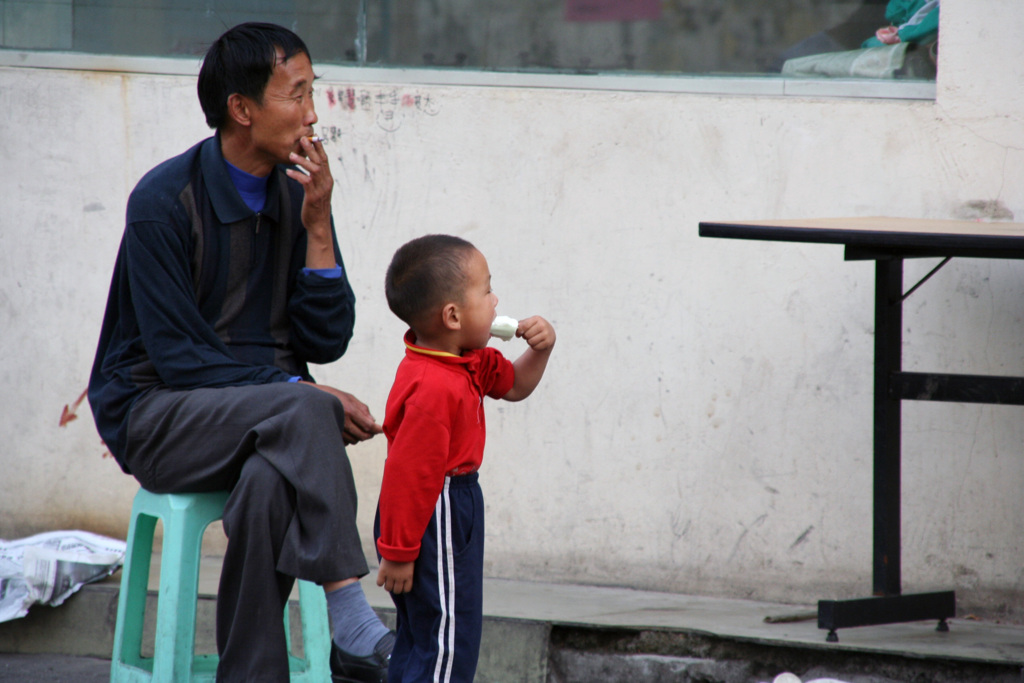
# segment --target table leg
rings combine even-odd
[[[955,616],[955,596],[953,591],[911,595],[901,595],[901,394],[893,389],[893,379],[901,373],[903,258],[878,258],[876,262],[875,297],[874,419],[873,448],[873,598],[838,601],[823,600],[818,603],[818,627],[829,631],[826,641],[838,642],[837,629],[841,628],[932,619],[939,619],[938,631],[948,630],[946,619]]]
[[[877,596],[894,596],[901,594],[901,462],[901,399],[889,391],[891,378],[901,371],[903,259],[894,258],[876,260],[875,296],[874,422],[873,503],[873,594]]]

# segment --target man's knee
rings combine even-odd
[[[293,514],[295,503],[295,490],[269,461],[255,453],[247,459],[241,469],[238,481],[232,491],[225,508],[223,522],[225,531],[230,537],[232,528],[237,524],[252,525],[256,518],[265,518],[265,525],[274,526],[287,525]]]
[[[284,491],[286,481],[272,464],[257,454],[255,454],[247,458],[241,469],[238,483],[235,488],[242,487],[250,491],[263,492],[270,494],[279,494]]]

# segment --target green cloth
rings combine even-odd
[[[939,7],[935,6],[923,19],[920,23],[904,27],[898,31],[901,42],[912,43],[926,43],[938,36],[938,29]],[[899,27],[906,23],[919,10],[926,4],[927,0],[890,0],[886,9],[886,19],[893,25]],[[873,36],[862,43],[862,47],[876,47],[884,44]]]
[[[912,16],[926,4],[926,0],[890,0],[887,6],[885,15],[887,20],[893,25],[898,26],[903,24],[910,20]]]

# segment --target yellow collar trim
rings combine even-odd
[[[419,347],[407,341],[405,343],[406,347],[410,350],[424,355],[441,357],[461,358],[458,355],[443,351],[430,349]]]

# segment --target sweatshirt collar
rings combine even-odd
[[[415,344],[415,333],[410,328],[405,335],[404,340],[407,350],[407,355],[414,356],[418,355],[433,358],[443,362],[455,364],[469,364],[474,356],[471,355],[462,356],[443,351],[422,347]]]
[[[227,163],[222,154],[219,134],[204,140],[200,153],[200,163],[205,181],[209,191],[209,198],[218,219],[223,224],[231,224],[250,218],[255,215],[254,211],[246,205],[232,181],[228,172]],[[279,222],[280,200],[276,189],[283,172],[276,166],[268,178],[266,204],[260,213]]]

